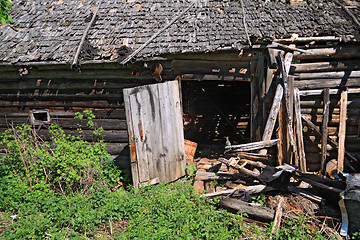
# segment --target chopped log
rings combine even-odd
[[[292,65],[291,73],[295,73],[314,72],[322,72],[327,71],[325,72],[335,71],[356,70],[360,70],[360,61],[358,60],[351,60],[349,61],[342,61],[322,62],[308,63],[292,64]]]
[[[338,172],[343,171],[344,169],[345,146],[346,126],[347,105],[347,101],[348,95],[346,90],[341,93],[340,106],[340,120],[338,138],[339,138],[338,155],[338,161],[337,159],[338,167]]]
[[[249,218],[253,218],[253,219],[267,222],[271,222],[274,218],[274,212],[272,209],[260,206],[254,206],[249,203],[237,199],[231,198],[225,198],[220,201],[219,206],[228,209],[239,211],[241,211],[247,214],[248,214]]]
[[[328,129],[329,111],[330,103],[330,99],[329,88],[325,88],[324,91],[324,109],[322,127],[322,132],[321,159],[321,173],[324,174],[325,174],[326,163],[327,147]]]
[[[300,96],[314,96],[321,95],[323,92],[323,90],[319,90],[321,89],[317,90],[303,90],[299,91]],[[360,88],[351,88],[353,89],[348,89],[348,94],[353,94],[360,93]],[[332,95],[337,95],[341,93],[341,89],[330,89],[329,92]]]
[[[284,198],[281,196],[277,196],[278,204],[275,210],[275,215],[272,228],[271,231],[271,233],[273,233],[280,227],[281,221],[283,210]]]
[[[302,119],[305,124],[319,137],[321,138],[322,136],[322,134],[316,125],[314,124],[309,120],[302,116]],[[328,136],[328,138],[329,144],[336,148],[338,148],[338,143],[336,142]],[[347,157],[353,161],[358,161],[357,158],[356,158],[353,156],[345,149],[345,154]]]
[[[297,89],[296,88],[294,94],[295,105],[295,109],[296,127],[296,132],[298,148],[299,158],[300,166],[300,170],[304,172],[306,172],[307,171],[306,164],[305,150],[304,147],[303,134],[302,129],[303,129],[302,125],[301,114],[300,101],[299,90]]]
[[[238,151],[240,152],[245,151],[249,151],[256,150],[264,148],[271,147],[276,144],[279,139],[274,139],[276,140],[263,141],[250,143],[237,145],[227,146],[225,148],[226,151]]]

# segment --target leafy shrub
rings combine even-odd
[[[38,135],[35,129],[30,125],[23,124],[7,130],[0,143],[8,147],[5,157],[1,159],[0,172],[1,176],[5,176],[21,182],[26,186],[28,191],[39,190],[45,191],[49,189],[55,192],[60,192],[64,195],[91,191],[96,185],[105,184],[116,185],[120,178],[120,172],[114,165],[111,157],[105,148],[105,143],[101,140],[93,144],[83,140],[81,134],[78,136],[73,136],[65,134],[64,130],[55,124],[49,125],[49,133],[52,143],[43,141]],[[88,127],[95,128],[92,120],[94,116],[91,111],[87,111],[84,115],[78,113],[76,117],[82,119],[84,116],[88,118]],[[95,129],[94,134],[101,134],[101,129]],[[81,127],[77,130],[82,131]]]

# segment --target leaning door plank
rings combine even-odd
[[[138,178],[133,176],[134,187],[144,185],[147,183],[155,183],[160,181],[164,181],[168,182],[173,181],[185,175],[185,166],[186,162],[185,157],[182,112],[179,90],[179,85],[177,81],[172,81],[164,83],[148,85],[124,90],[124,101],[126,110],[130,145],[133,140],[136,154],[131,154],[137,157],[132,162],[137,164],[132,164],[132,173],[138,173]]]

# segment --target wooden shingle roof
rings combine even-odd
[[[117,0],[107,1],[103,0],[101,4],[95,21],[88,32],[80,59],[95,60],[118,61],[124,51],[133,51],[146,41],[156,32],[187,8],[191,2],[196,2],[194,6],[177,21],[164,31],[137,55],[137,59],[147,59],[167,53],[190,52],[205,52],[212,51],[225,47],[239,48],[243,44],[247,43],[243,22],[243,14],[240,1],[220,0]],[[60,0],[56,1],[36,0],[31,1],[23,0],[16,0],[10,13],[15,21],[12,25],[0,26],[0,62],[12,63],[23,62],[53,61],[70,63],[73,59],[83,34],[100,0]],[[281,38],[288,38],[294,33],[301,37],[330,35],[341,37],[349,35],[359,36],[359,30],[350,17],[334,1],[319,1],[309,0],[304,3],[293,4],[261,0],[243,0],[248,31],[252,40],[259,40],[266,41]],[[359,6],[355,6],[353,12],[359,12]]]

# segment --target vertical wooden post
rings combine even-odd
[[[323,102],[324,106],[323,116],[322,129],[322,137],[321,156],[321,173],[325,175],[326,163],[327,148],[327,144],[328,130],[327,132],[329,116],[330,99],[329,88],[325,88],[323,92],[324,94],[324,98]]]
[[[279,139],[278,146],[278,165],[282,165],[284,163],[284,159],[288,159],[288,154],[289,146],[287,136],[286,114],[285,107],[285,103],[284,98],[281,102],[280,107],[278,114],[278,129],[277,134]]]
[[[348,98],[347,94],[347,90],[346,90],[342,92],[341,91],[340,108],[340,120],[338,137],[339,141],[338,155],[338,172],[344,170],[344,164],[345,146],[346,126],[347,105],[347,98]]]
[[[294,99],[295,111],[296,129],[297,143],[299,156],[300,166],[300,170],[304,172],[308,171],[307,170],[306,164],[306,160],[304,146],[303,138],[303,134],[302,129],[303,131],[301,116],[300,97],[299,93],[299,89],[295,88],[297,89],[294,89]]]

